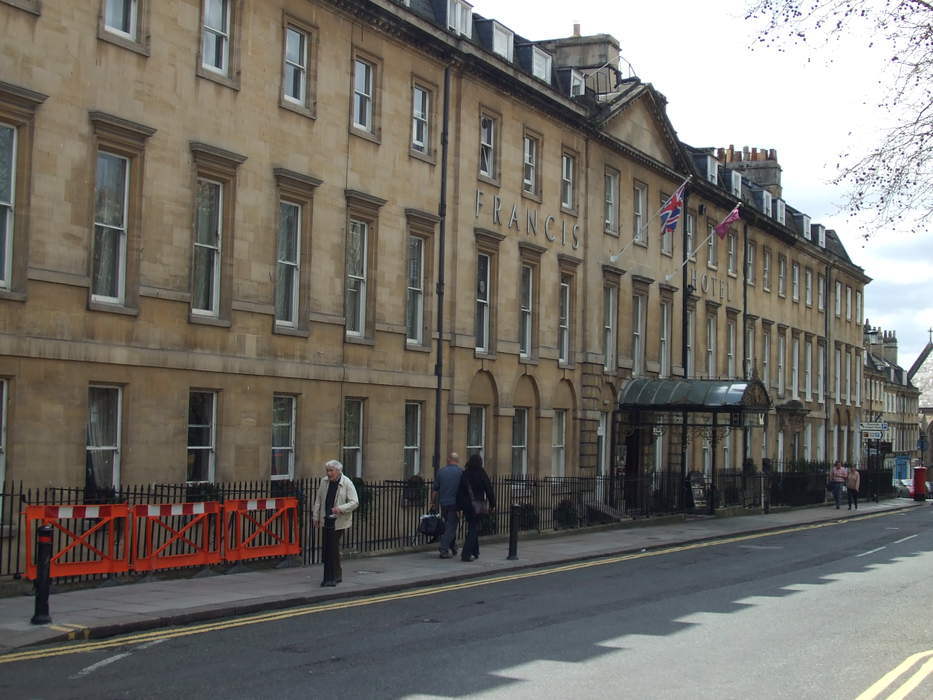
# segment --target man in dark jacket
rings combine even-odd
[[[440,514],[445,522],[445,529],[440,541],[439,548],[440,558],[449,558],[457,553],[456,540],[457,531],[459,524],[457,498],[462,472],[459,466],[459,455],[455,452],[451,452],[448,456],[447,464],[436,472],[432,490],[432,506],[439,506]]]

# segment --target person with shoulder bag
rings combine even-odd
[[[848,497],[848,506],[849,510],[853,510],[853,505],[856,511],[858,508],[858,497],[860,485],[860,475],[859,470],[853,467],[848,469],[848,472],[846,480],[846,485]]]
[[[461,560],[467,562],[475,560],[479,557],[478,537],[481,518],[496,509],[496,501],[495,494],[488,476],[483,467],[482,457],[476,453],[468,458],[462,476],[458,493],[458,503],[467,521],[467,532],[461,554]]]

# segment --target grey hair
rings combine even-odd
[[[331,460],[327,461],[324,466],[326,470],[328,468],[333,468],[342,474],[343,472],[343,466],[341,462],[332,458]]]

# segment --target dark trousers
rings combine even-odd
[[[843,485],[841,482],[832,482],[831,484],[832,490],[835,506],[838,510],[841,504],[842,489]]]
[[[445,529],[443,534],[440,539],[439,550],[442,554],[456,549],[456,539],[459,522],[458,510],[455,504],[450,506],[441,506],[441,516],[445,523]]]
[[[478,537],[481,515],[475,514],[471,516],[466,516],[467,527],[467,531],[462,549],[461,558],[467,560],[471,556],[479,558]]]
[[[323,547],[322,556],[324,564],[324,582],[342,582],[342,569],[340,559],[340,548],[344,530],[333,530],[333,520],[326,520],[322,531],[323,535]],[[332,561],[333,569],[331,572],[329,565]],[[331,530],[333,533],[333,538],[329,537]],[[331,539],[333,543],[333,550],[331,550]]]
[[[850,509],[854,506],[855,509],[858,509],[858,490],[849,488],[847,494],[848,492],[848,505]]]

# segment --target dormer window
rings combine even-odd
[[[492,47],[494,52],[505,59],[510,62],[513,60],[513,56],[514,36],[513,32],[497,22],[493,22],[493,36]]]
[[[767,215],[772,217],[772,196],[770,192],[766,190],[763,190],[758,193],[758,201],[761,211]]]
[[[458,34],[468,37],[472,37],[472,5],[462,0],[448,0],[447,22],[448,28]]]
[[[706,156],[706,178],[710,183],[718,184],[718,161],[712,156]]]
[[[551,55],[537,47],[532,47],[532,74],[540,80],[550,83],[551,75],[551,63],[552,59]]]
[[[742,176],[740,172],[732,170],[731,173],[731,191],[732,195],[738,198],[742,198]]]
[[[572,70],[570,74],[570,97],[581,96],[585,94],[585,79],[583,74],[576,70]]]
[[[811,221],[810,216],[803,214],[801,217],[801,224],[803,237],[808,240],[812,240]]]
[[[820,226],[818,230],[818,243],[819,247],[824,248],[826,247],[826,231],[824,226]]]
[[[780,224],[785,225],[786,223],[786,213],[785,202],[781,199],[775,199],[773,205],[774,203],[774,217]]]

